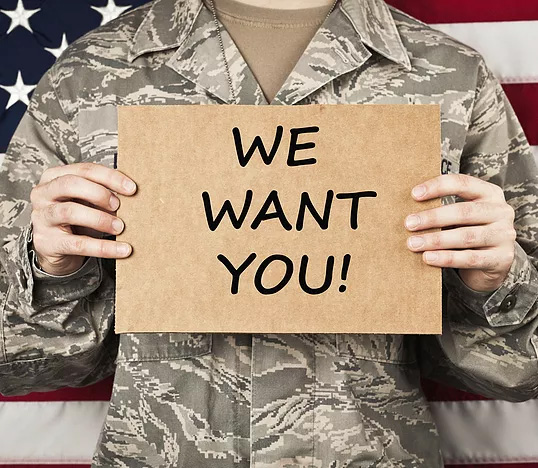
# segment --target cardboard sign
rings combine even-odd
[[[440,174],[440,119],[438,106],[414,105],[192,106],[141,106],[120,108],[118,168],[138,183],[138,193],[132,197],[122,197],[118,214],[125,222],[125,232],[117,238],[134,246],[131,258],[117,261],[116,332],[237,332],[284,333],[288,332],[441,333],[441,269],[424,264],[420,254],[407,250],[404,220],[408,214],[441,205],[439,200],[416,203],[410,193],[413,186]]]

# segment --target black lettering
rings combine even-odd
[[[330,213],[331,208],[334,195],[334,191],[330,190],[327,193],[323,215],[321,216],[314,206],[307,192],[303,192],[301,195],[300,205],[297,217],[296,227],[297,231],[301,231],[304,226],[304,221],[305,213],[307,208],[310,213],[322,230],[328,229]]]
[[[308,286],[306,278],[309,258],[307,255],[303,255],[301,259],[300,269],[299,274],[299,283],[302,290],[308,294],[315,295],[321,294],[328,290],[332,282],[333,273],[334,265],[335,261],[334,256],[329,256],[326,263],[325,278],[323,284],[319,287],[315,288]]]
[[[266,220],[278,218],[281,224],[284,229],[288,231],[292,230],[292,226],[289,222],[286,217],[278,196],[278,192],[275,190],[271,191],[259,212],[251,224],[251,228],[254,230],[258,228],[261,222]],[[275,211],[270,213],[268,211],[272,204],[274,207]]]
[[[298,137],[300,134],[307,133],[315,133],[319,131],[319,127],[315,126],[309,126],[311,127],[295,128],[290,129],[290,133],[291,135],[289,151],[287,161],[288,166],[295,167],[293,166],[309,165],[314,164],[317,162],[315,158],[310,158],[299,160],[295,160],[295,155],[298,150],[310,149],[315,147],[315,142],[297,143]]]
[[[377,193],[374,191],[363,191],[361,192],[339,193],[336,196],[337,199],[351,199],[352,201],[350,213],[350,227],[355,231],[358,227],[358,214],[359,202],[360,198],[367,197],[377,197]]]
[[[234,228],[237,229],[241,228],[247,214],[252,201],[253,191],[248,189],[245,196],[245,201],[240,215],[238,218],[229,199],[228,201],[227,199],[216,217],[214,219],[211,204],[209,192],[203,192],[202,197],[208,226],[211,231],[215,231],[226,213],[227,213]]]
[[[237,294],[239,289],[239,282],[240,276],[245,269],[253,262],[256,257],[256,253],[251,253],[247,258],[238,268],[235,268],[227,258],[222,254],[217,255],[217,259],[223,263],[227,270],[231,273],[232,277],[231,290],[230,289],[231,294]]]
[[[271,149],[269,155],[261,138],[259,135],[255,137],[247,153],[245,154],[241,139],[240,129],[235,126],[232,130],[238,160],[241,167],[245,167],[247,165],[255,151],[258,148],[260,154],[263,161],[266,165],[270,165],[272,162],[282,139],[283,131],[283,126],[277,126],[275,138]]]
[[[291,278],[293,273],[293,261],[284,255],[276,254],[268,257],[261,263],[255,275],[254,282],[256,288],[262,295],[270,295],[278,292],[287,285]],[[270,264],[276,261],[282,261],[286,267],[286,270],[283,277],[275,286],[268,288],[264,287],[262,283],[262,278],[265,271]]]

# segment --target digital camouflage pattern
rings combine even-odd
[[[30,255],[30,191],[47,167],[89,160],[113,167],[117,142],[116,105],[211,104],[231,103],[230,92],[211,12],[198,0],[155,0],[86,35],[73,43],[41,81],[10,146],[0,172],[1,263],[0,392],[8,395],[90,384],[116,371],[112,400],[93,461],[93,467],[277,468],[282,467],[443,467],[436,429],[418,382],[420,374],[492,397],[520,400],[538,396],[538,249],[538,171],[524,134],[497,80],[476,51],[377,0],[342,0],[321,27],[271,105],[363,103],[440,104],[442,122],[441,172],[467,173],[501,186],[516,215],[516,257],[505,283],[491,294],[469,290],[452,268],[443,270],[444,333],[440,336],[325,334],[256,335],[159,333],[114,334],[114,261],[90,259],[80,270],[66,277],[54,277],[38,270]],[[228,34],[222,33],[238,104],[268,104],[253,76]],[[504,307],[508,294],[516,296],[515,308]],[[457,201],[448,196],[443,203]]]

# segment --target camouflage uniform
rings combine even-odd
[[[519,401],[538,395],[538,272],[538,171],[524,134],[497,80],[476,51],[377,0],[343,0],[321,27],[271,105],[302,105],[314,103],[435,103],[441,106],[442,130],[441,170],[474,175],[503,187],[507,201],[515,208],[517,234],[516,257],[505,283],[491,294],[469,290],[452,268],[443,270],[444,333],[440,336],[329,334],[254,335],[157,333],[114,334],[114,261],[90,259],[80,270],[66,277],[54,277],[36,269],[27,250],[31,237],[29,192],[46,167],[91,160],[112,167],[117,143],[116,105],[160,104],[222,104],[231,98],[215,27],[209,10],[198,0],[155,0],[92,32],[71,45],[41,81],[8,150],[0,175],[1,250],[0,307],[0,392],[6,395],[90,384],[116,371],[112,400],[93,461],[94,467],[331,467],[443,467],[435,425],[419,385],[420,374],[492,397]],[[222,33],[238,104],[269,104],[226,31]]]

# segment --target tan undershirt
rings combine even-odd
[[[214,0],[218,18],[232,38],[259,84],[267,100],[271,102],[292,70],[314,35],[322,23],[331,7],[330,5],[296,10],[286,10],[265,8],[247,5],[235,0]],[[206,0],[207,7],[211,8]]]

